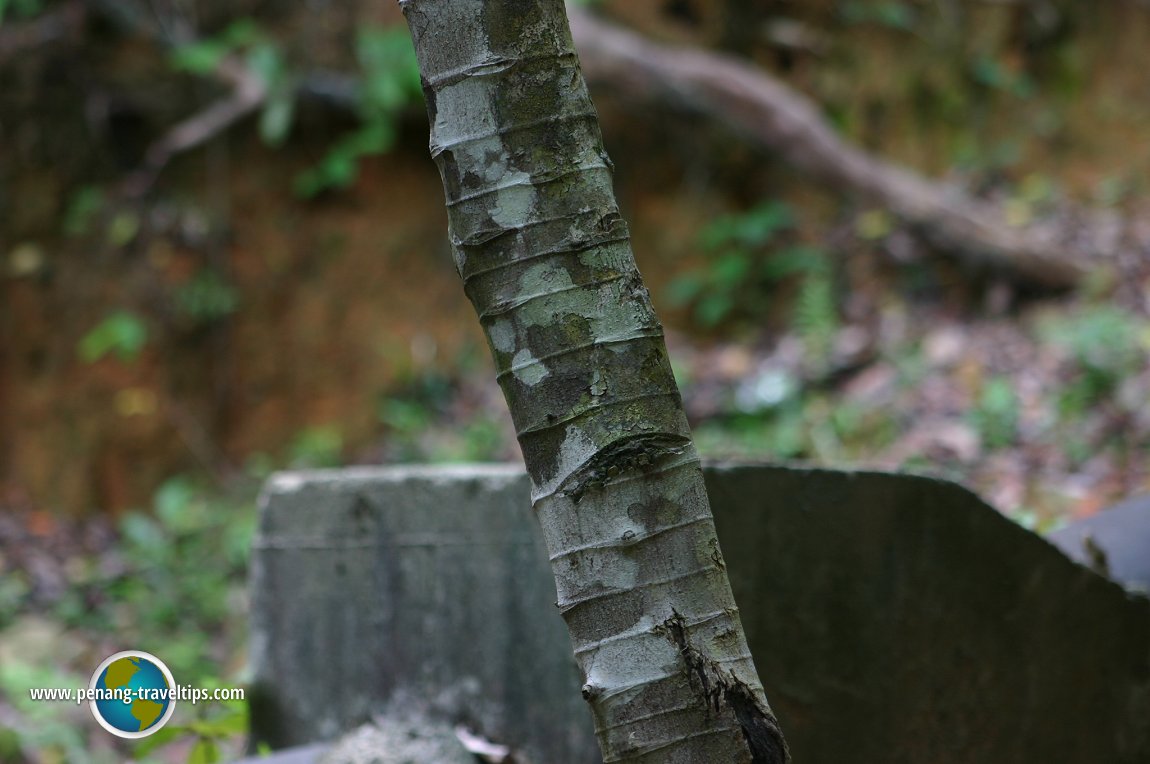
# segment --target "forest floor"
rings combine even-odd
[[[735,338],[708,338],[676,328],[667,334],[673,365],[701,452],[713,459],[796,460],[834,468],[906,469],[940,475],[967,485],[1011,518],[1041,533],[1150,488],[1150,304],[1150,257],[1142,256],[1143,270],[1128,283],[1057,297],[1015,299],[1002,285],[989,288],[978,306],[944,299],[917,299],[884,287],[871,296],[881,306],[861,322],[840,321],[818,336],[797,319],[771,331],[745,323]],[[348,453],[337,434],[321,429],[302,432],[284,463],[254,461],[222,484],[191,477],[171,478],[157,491],[151,512],[71,520],[25,506],[0,515],[0,716],[0,760],[103,762],[126,756],[129,749],[85,722],[86,708],[31,702],[24,693],[29,686],[86,686],[87,672],[108,654],[137,643],[163,656],[176,674],[202,684],[243,684],[245,659],[246,563],[258,486],[272,467],[328,467],[343,464],[519,459],[518,450],[501,395],[485,363],[452,363],[413,374],[379,404],[380,435],[367,447]],[[151,760],[169,762],[238,751],[244,709],[237,704],[208,711],[180,711]],[[674,323],[682,327],[685,303]]]
[[[667,335],[674,368],[700,449],[707,459],[794,460],[834,468],[908,470],[940,475],[970,487],[1009,517],[1041,533],[1150,488],[1150,258],[1148,245],[1124,284],[1102,283],[1072,295],[1018,298],[1006,286],[990,284],[976,305],[932,293],[917,296],[902,283],[876,286],[864,319],[852,322],[850,305],[842,306],[834,323],[814,332],[799,316],[764,327],[745,321],[728,333],[683,330],[714,281],[681,302]],[[379,436],[363,448],[345,448],[338,432],[320,428],[303,431],[283,460],[254,460],[221,483],[201,477],[172,477],[157,490],[151,511],[71,520],[30,506],[0,514],[0,760],[110,763],[130,754],[126,745],[98,732],[82,707],[30,702],[26,687],[86,687],[89,671],[110,653],[136,645],[161,655],[178,676],[202,685],[243,685],[246,656],[246,563],[258,488],[271,468],[518,459],[518,449],[500,392],[485,363],[447,361],[412,374],[379,403]],[[173,762],[238,752],[245,710],[237,704],[210,709],[182,710],[145,760]],[[671,278],[657,288],[674,291]]]
[[[445,249],[438,181],[426,162],[426,126],[420,111],[393,153],[363,161],[358,180],[334,194],[304,201],[291,191],[292,179],[327,153],[334,127],[300,129],[278,154],[241,128],[168,171],[167,185],[150,206],[116,205],[63,183],[38,165],[24,177],[14,214],[43,218],[5,248],[3,293],[13,329],[0,356],[0,427],[20,490],[0,486],[0,761],[93,764],[118,761],[212,761],[239,751],[243,705],[180,709],[150,754],[101,732],[83,706],[30,702],[28,687],[81,687],[104,657],[128,647],[151,651],[166,661],[181,684],[243,685],[246,677],[247,560],[260,486],[271,470],[351,465],[520,459],[513,428]],[[1129,223],[1120,268],[1102,268],[1071,295],[1030,295],[983,275],[971,280],[915,245],[884,212],[809,189],[807,180],[696,126],[623,110],[614,116],[619,185],[641,264],[664,322],[675,371],[701,454],[714,459],[793,460],[832,468],[924,471],[963,483],[1018,523],[1042,533],[1150,488],[1150,209],[1135,207],[1148,194],[1134,152],[1144,123],[1102,120],[1076,100],[1063,108],[1089,141],[1076,160],[1075,199],[1097,186]],[[1055,214],[1057,163],[951,179],[1018,218]],[[952,122],[975,129],[964,120],[940,119],[932,141],[913,120],[903,131],[907,164],[949,165]],[[905,58],[909,37],[880,29],[887,56],[858,56],[881,75],[918,72]],[[1018,103],[999,117],[1022,146],[1041,148],[1023,116],[1041,112],[1025,96],[1003,92]],[[26,134],[51,136],[84,156],[96,150],[65,129],[83,122],[49,115]],[[1080,94],[1141,110],[1145,99],[1123,99],[1115,77],[1098,77]],[[105,329],[119,330],[97,360],[80,359],[76,349]],[[61,238],[56,231],[88,199],[90,231]],[[872,139],[854,138],[880,152],[899,142],[877,113]],[[867,98],[853,62],[837,86],[839,97]],[[108,135],[137,149],[129,113]],[[644,156],[657,132],[681,157]],[[1000,148],[978,133],[972,154],[988,161]],[[775,202],[723,218],[758,198],[787,199],[794,215]],[[1099,33],[1092,43],[1109,62],[1113,36]],[[1122,71],[1141,88],[1143,69],[1125,64]],[[1010,74],[963,64],[953,73]],[[834,104],[802,77],[800,65],[792,79]],[[150,338],[129,347],[142,326]],[[61,102],[82,100],[62,89]]]

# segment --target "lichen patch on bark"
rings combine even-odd
[[[514,327],[510,321],[503,319],[497,319],[491,323],[488,327],[487,335],[491,343],[494,350],[501,353],[514,353],[516,344]]]
[[[530,386],[537,384],[548,376],[550,372],[541,360],[534,357],[528,348],[523,348],[516,353],[512,360],[511,368],[516,379]]]

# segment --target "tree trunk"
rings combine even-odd
[[[597,119],[575,55],[562,0],[400,0],[415,41],[431,124],[431,150],[444,182],[453,255],[490,344],[532,482],[533,502],[552,562],[560,609],[568,627],[606,762],[785,762],[786,746],[757,677],[726,576],[698,463],[656,316],[634,262],[626,225],[618,211]]]

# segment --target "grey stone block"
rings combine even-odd
[[[298,746],[270,753],[266,755],[257,755],[238,760],[232,764],[321,764],[323,756],[330,750],[330,743],[316,743],[304,746]]]
[[[1025,764],[1044,760],[1070,764],[1143,764],[1150,760],[1150,602],[1072,562],[1046,541],[1014,525],[967,491],[951,483],[922,477],[759,466],[709,467],[707,479],[720,539],[753,653],[798,763]],[[390,468],[277,475],[265,489],[253,563],[253,733],[277,747],[331,738],[402,697],[520,750],[526,761],[582,764],[599,760],[564,627],[553,605],[554,589],[528,503],[528,482],[519,467],[479,466],[452,468]]]
[[[319,764],[459,764],[476,764],[475,759],[459,741],[449,726],[411,715],[406,718],[391,716],[379,716],[372,722],[361,726],[342,736],[320,759]]]
[[[1073,523],[1050,534],[1049,539],[1074,560],[1089,566],[1101,563],[1109,576],[1133,590],[1150,593],[1150,494],[1130,499],[1083,520]]]
[[[288,474],[272,477],[265,492],[253,559],[253,725],[256,735],[277,747],[330,738],[365,721],[399,693],[500,742],[516,742],[537,762],[591,762],[598,755],[566,631],[554,605],[554,586],[529,504],[526,474],[514,466],[449,468],[415,467]]]

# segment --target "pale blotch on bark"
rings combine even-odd
[[[509,321],[503,320],[494,320],[488,327],[487,334],[488,338],[491,343],[494,350],[503,353],[513,353],[515,350],[515,331],[513,326]]]
[[[613,195],[612,171],[574,51],[561,0],[407,0],[402,3],[415,40],[431,123],[431,151],[443,179],[455,262],[486,333],[532,481],[532,498],[553,567],[559,608],[567,624],[607,762],[785,762],[785,748],[753,666],[726,576],[695,451],[655,314],[631,254],[628,232]]]
[[[549,372],[543,362],[533,357],[529,348],[522,348],[513,356],[511,369],[518,380],[529,386],[537,384],[548,376]]]

